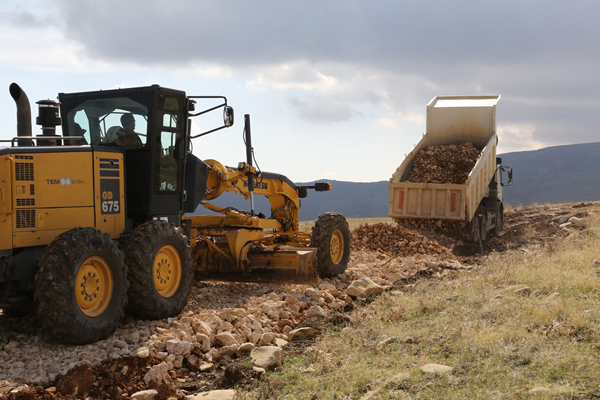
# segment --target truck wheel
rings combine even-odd
[[[481,215],[479,219],[479,229],[480,235],[479,240],[480,238],[481,242],[485,242],[487,239],[487,216],[485,215]]]
[[[35,278],[35,299],[38,304],[38,314],[45,330],[51,334],[57,341],[73,344],[87,344],[105,338],[115,330],[119,321],[123,317],[126,298],[126,271],[122,254],[109,235],[92,228],[74,228],[57,236],[47,248],[39,263],[40,268]]]
[[[193,281],[193,267],[190,250],[186,239],[178,228],[165,221],[151,221],[143,224],[134,230],[126,245],[125,263],[128,267],[129,293],[128,311],[141,318],[148,319],[160,319],[178,315],[186,305]]]
[[[487,236],[486,227],[486,220],[484,215],[475,214],[472,219],[469,225],[469,229],[468,234],[467,241],[475,243],[476,242],[485,241]]]
[[[316,247],[317,249],[315,262],[318,275],[322,278],[332,277],[344,273],[348,264],[350,252],[350,233],[347,221],[343,215],[336,213],[324,213],[319,216],[312,231],[311,238],[311,247]]]
[[[496,213],[496,223],[495,227],[491,230],[491,234],[494,236],[499,236],[501,231],[503,227],[503,206],[501,202],[497,202]]]

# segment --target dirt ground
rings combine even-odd
[[[503,232],[485,243],[466,243],[456,238],[462,226],[419,222],[397,224],[391,220],[387,223],[362,224],[352,231],[352,251],[359,258],[370,259],[369,254],[376,253],[395,260],[434,253],[442,260],[453,260],[474,266],[484,261],[491,253],[500,254],[509,251],[524,251],[529,246],[551,246],[555,240],[586,228],[588,216],[600,212],[600,202],[522,207],[506,211]],[[147,389],[143,377],[150,368],[161,361],[152,357],[146,358],[127,357],[107,360],[96,366],[85,365],[76,367],[64,376],[59,376],[47,387],[21,385],[0,397],[7,399],[72,399],[76,398],[97,399],[118,398],[125,399],[137,391]],[[209,390],[234,388],[245,385],[255,385],[263,376],[251,369],[251,363],[248,357],[233,357],[219,361],[209,370],[201,372],[184,367],[170,371],[171,380],[158,389],[160,398],[182,398],[186,395]],[[87,395],[70,395],[73,383],[90,386]],[[325,327],[343,317],[342,311],[321,322]],[[0,314],[0,324],[15,322],[10,316]],[[383,263],[373,263],[369,268],[377,268]],[[2,331],[0,335],[10,335],[10,332]],[[303,343],[291,343],[295,348]],[[357,306],[351,302],[346,308]],[[348,269],[358,268],[351,264]]]

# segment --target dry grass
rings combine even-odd
[[[389,291],[371,303],[357,308],[348,315],[350,322],[330,326],[326,333],[308,349],[300,347],[290,349],[284,367],[273,373],[250,393],[245,393],[246,398],[314,399],[431,399],[600,398],[600,347],[600,273],[593,260],[600,257],[597,226],[583,235],[575,234],[554,245],[493,255],[477,269],[454,274],[450,278],[421,280],[413,285]],[[438,363],[453,367],[452,373],[427,375],[419,369],[426,363]],[[530,294],[521,295],[514,291],[524,286],[530,288]]]

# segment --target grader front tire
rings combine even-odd
[[[317,247],[316,258],[316,267],[318,275],[322,278],[334,277],[345,272],[349,260],[350,250],[350,233],[347,221],[342,214],[334,213],[324,213],[319,216],[316,222],[311,235],[311,247]]]
[[[119,321],[123,317],[127,289],[126,272],[122,254],[109,236],[93,228],[74,228],[56,237],[46,250],[40,261],[40,268],[35,278],[36,289],[35,300],[39,303],[38,314],[46,331],[50,333],[57,341],[73,344],[88,344],[105,338],[115,330]]]
[[[178,315],[186,305],[193,281],[193,266],[189,247],[187,241],[178,228],[164,221],[151,221],[141,225],[134,230],[126,246],[125,262],[129,270],[129,296],[128,311],[137,316],[144,319],[161,319]]]

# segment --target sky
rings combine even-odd
[[[294,181],[305,182],[320,179],[365,182],[388,180],[425,131],[426,104],[437,95],[502,95],[496,111],[500,153],[538,149],[549,146],[600,141],[600,30],[598,1],[512,0],[495,1],[319,0],[286,1],[274,0],[128,0],[1,0],[0,9],[0,140],[16,136],[16,108],[7,88],[13,81],[19,84],[30,99],[35,119],[35,100],[55,99],[58,93],[143,86],[155,84],[185,91],[189,95],[223,95],[235,110],[235,126],[194,140],[194,153],[202,159],[216,159],[229,166],[246,159],[242,135],[244,114],[250,114],[256,161],[262,170],[284,174]],[[194,134],[212,127],[213,117],[194,120]]]

